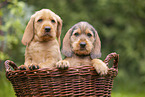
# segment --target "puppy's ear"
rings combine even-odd
[[[58,22],[56,35],[56,36],[58,40],[60,46],[61,44],[60,38],[62,26],[62,21],[60,17],[58,15],[57,17],[57,22]]]
[[[72,55],[72,51],[70,42],[70,38],[72,30],[72,29],[73,28],[69,29],[64,38],[63,41],[62,49],[61,50],[63,55],[68,56],[66,57],[71,57]]]
[[[99,58],[101,57],[101,42],[97,32],[95,29],[96,28],[91,27],[93,28],[91,29],[95,35],[95,38],[94,47],[91,53],[90,54],[90,55],[92,59]]]
[[[25,31],[23,35],[22,42],[24,45],[28,45],[32,40],[34,35],[34,15],[32,15],[25,29]]]

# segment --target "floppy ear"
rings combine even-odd
[[[33,39],[34,33],[34,15],[32,15],[25,29],[25,31],[23,35],[22,42],[24,45],[28,45],[31,41]]]
[[[99,58],[101,57],[101,43],[100,39],[96,30],[92,27],[92,30],[95,34],[95,38],[94,47],[91,53],[90,54],[90,55],[92,59]]]
[[[62,49],[61,50],[63,55],[68,56],[66,57],[71,57],[72,55],[72,51],[70,42],[70,38],[72,30],[72,29],[73,28],[69,29],[64,38],[63,41]]]
[[[58,40],[60,46],[61,44],[60,38],[62,26],[62,21],[60,17],[58,15],[57,17],[57,22],[58,22],[56,35],[56,36]]]

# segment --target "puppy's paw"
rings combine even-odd
[[[70,63],[69,62],[65,60],[62,60],[58,62],[57,61],[56,65],[58,69],[63,69],[64,70],[69,68],[70,67]]]
[[[93,58],[92,63],[98,74],[102,75],[106,75],[108,71],[108,67],[107,66],[102,60],[98,59],[94,59]]]
[[[36,64],[31,64],[29,67],[30,70],[35,70],[41,68]]]
[[[29,68],[25,65],[22,65],[18,67],[18,70],[27,70]]]

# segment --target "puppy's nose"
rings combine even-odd
[[[84,42],[80,42],[80,47],[85,47],[86,45],[86,43]]]
[[[51,28],[48,26],[45,27],[45,32],[50,32]]]

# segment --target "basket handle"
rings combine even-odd
[[[115,53],[111,53],[108,55],[107,56],[104,61],[108,66],[108,62],[113,58],[114,58],[113,64],[113,68],[118,69],[118,64],[119,58],[119,54],[118,54],[114,52]]]
[[[5,64],[5,66],[6,72],[11,70],[10,66],[13,67],[14,70],[18,70],[18,68],[16,64],[12,61],[8,60],[6,60],[4,64]]]

